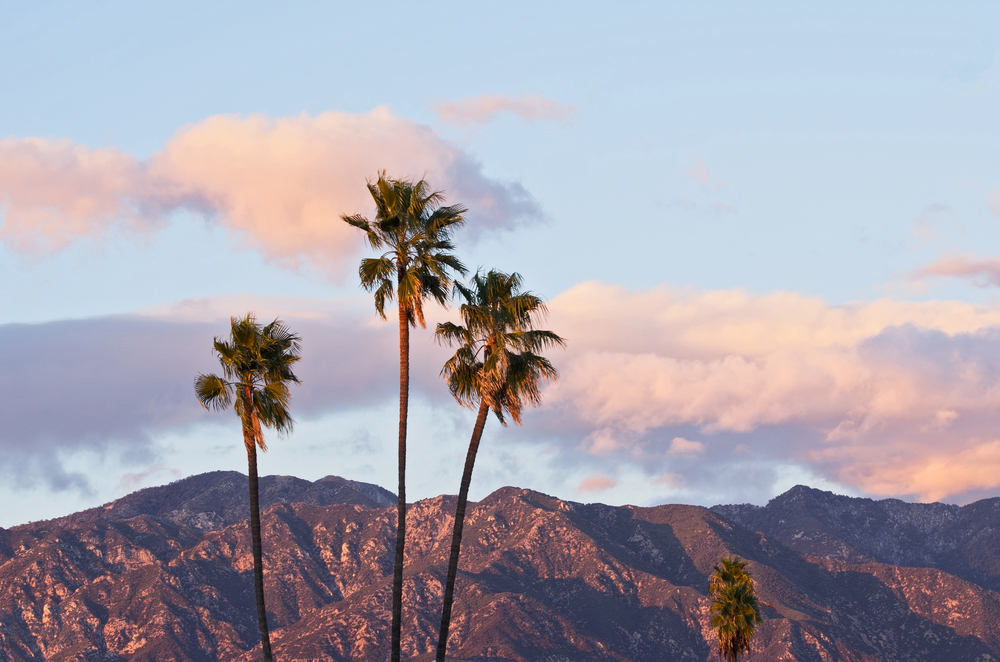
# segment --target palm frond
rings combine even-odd
[[[216,374],[200,375],[195,380],[194,386],[198,400],[206,409],[217,411],[227,410],[232,403],[233,394],[231,385]]]
[[[396,272],[396,265],[388,253],[378,258],[366,258],[361,261],[359,268],[359,278],[361,282],[361,286],[367,291],[371,291],[381,286],[387,282],[391,284]]]

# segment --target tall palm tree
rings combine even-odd
[[[195,381],[196,396],[205,408],[217,411],[226,410],[233,404],[242,424],[243,437],[248,459],[250,513],[255,593],[264,662],[273,662],[264,598],[257,461],[256,449],[267,450],[261,426],[275,429],[281,436],[290,433],[294,424],[288,410],[290,397],[289,384],[299,382],[291,367],[299,360],[300,337],[289,331],[278,319],[262,327],[251,312],[242,318],[231,318],[231,334],[229,340],[214,338],[214,349],[223,369],[223,377],[212,374],[198,376]]]
[[[750,643],[757,624],[763,622],[753,579],[749,572],[745,570],[746,562],[737,557],[722,557],[721,568],[717,565],[709,579],[709,596],[712,600],[711,611],[712,615],[710,626],[718,631],[720,656],[729,662],[738,662],[738,654],[750,651]]]
[[[399,398],[397,535],[394,564],[391,639],[391,662],[399,662],[400,655],[403,569],[406,523],[405,470],[409,375],[409,328],[418,324],[424,329],[423,302],[429,297],[445,305],[452,282],[452,272],[466,273],[465,267],[452,253],[451,233],[463,224],[466,208],[458,205],[443,206],[443,192],[431,190],[425,179],[415,183],[404,179],[389,179],[383,170],[375,182],[369,181],[367,186],[376,206],[376,216],[372,222],[360,215],[342,216],[343,221],[361,230],[373,250],[385,250],[380,257],[363,259],[358,270],[362,286],[374,295],[376,310],[385,320],[385,306],[395,298],[398,302],[400,361],[400,394]]]
[[[563,346],[566,342],[552,331],[534,329],[534,324],[547,314],[547,308],[539,297],[529,292],[521,292],[522,276],[492,270],[484,275],[478,272],[467,287],[456,283],[454,292],[466,301],[461,307],[462,326],[448,322],[437,326],[436,337],[440,342],[459,347],[441,370],[452,394],[461,405],[479,410],[468,450],[457,502],[451,550],[442,611],[442,619],[436,659],[440,662],[445,660],[456,577],[470,483],[477,453],[488,414],[492,410],[502,425],[506,426],[505,414],[521,425],[521,412],[526,406],[539,404],[541,400],[540,383],[557,378],[557,370],[539,352],[553,345]]]

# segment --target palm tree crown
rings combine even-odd
[[[299,382],[291,367],[299,360],[300,337],[288,330],[278,319],[262,327],[257,321],[251,312],[245,318],[231,318],[231,336],[229,340],[215,338],[213,346],[223,368],[223,377],[212,374],[198,376],[195,383],[196,395],[205,408],[216,411],[226,410],[232,405],[235,397],[235,411],[243,423],[244,441],[249,446],[255,445],[265,452],[267,448],[260,425],[274,429],[281,435],[291,432],[294,424],[288,410],[290,397],[289,384]]]
[[[442,373],[454,397],[464,406],[475,409],[484,403],[506,427],[505,413],[520,425],[523,408],[541,403],[540,388],[542,382],[555,379],[558,373],[549,360],[538,353],[547,347],[566,345],[563,339],[551,331],[534,329],[534,324],[547,314],[547,308],[541,298],[529,292],[520,292],[522,280],[520,275],[491,270],[485,274],[477,272],[468,285],[455,284],[455,293],[465,300],[460,312],[464,325],[450,323],[438,324],[436,335],[439,342],[459,346],[454,356],[445,363]]]
[[[750,643],[757,624],[763,622],[754,583],[751,575],[745,570],[746,562],[737,557],[722,557],[721,568],[717,565],[709,579],[709,596],[712,601],[711,610],[712,615],[710,626],[718,631],[719,645],[719,655],[729,662],[737,662],[738,654],[750,651]]]
[[[396,298],[411,327],[419,323],[424,328],[423,301],[429,296],[444,305],[452,282],[450,270],[464,275],[466,270],[462,262],[450,252],[455,248],[449,235],[464,223],[466,208],[460,205],[440,206],[444,199],[442,191],[431,191],[425,179],[414,183],[404,179],[388,179],[382,170],[375,182],[368,182],[367,187],[376,205],[376,217],[372,222],[360,215],[342,216],[345,222],[362,230],[372,250],[388,249],[380,257],[362,259],[359,271],[362,287],[374,294],[376,310],[385,319],[385,305]]]
[[[219,411],[227,409],[235,402],[235,410],[242,423],[243,438],[247,454],[251,541],[254,566],[254,585],[263,658],[267,662],[273,662],[264,596],[257,460],[256,449],[267,450],[261,426],[272,428],[282,435],[292,431],[293,421],[288,410],[290,397],[289,384],[299,382],[291,367],[299,360],[300,338],[277,320],[262,327],[251,312],[242,318],[231,318],[231,334],[228,340],[215,338],[213,346],[223,368],[223,377],[214,374],[198,375],[195,381],[196,394],[202,405],[208,409]]]

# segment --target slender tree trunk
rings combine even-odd
[[[445,662],[446,653],[454,594],[467,501],[474,465],[489,410],[489,406],[483,401],[480,406],[466,459],[457,502],[451,549],[442,609],[442,619],[436,658],[436,662]]]
[[[260,523],[258,475],[256,452],[256,439],[245,439],[248,457],[250,514],[250,522],[254,568],[254,583],[259,627],[262,646],[263,658],[265,662],[273,662],[265,604],[262,563],[262,549]]]
[[[393,581],[391,638],[391,662],[399,662],[401,647],[401,628],[403,573],[406,521],[406,502],[405,485],[409,368],[409,318],[404,304],[400,301],[399,310],[400,361],[400,393],[398,447],[398,486],[397,529]]]

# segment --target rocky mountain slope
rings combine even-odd
[[[762,531],[803,555],[853,563],[875,562],[899,565],[937,568],[990,589],[1000,590],[1000,498],[982,500],[963,507],[938,503],[929,504],[907,503],[895,499],[879,500],[847,497],[803,486],[797,486],[761,507],[745,504],[712,507],[713,511],[753,530]]]
[[[707,575],[723,553],[746,557],[762,598],[769,603],[751,661],[1000,660],[1000,595],[991,589],[997,550],[985,544],[1000,518],[988,501],[962,509],[850,499],[798,487],[764,507],[720,506],[711,510],[694,506],[618,507],[564,501],[527,490],[503,488],[469,509],[449,654],[454,660],[717,660],[708,624]],[[0,530],[0,660],[254,660],[258,658],[248,527],[243,518],[245,477],[221,471],[140,492],[112,504],[64,518]],[[390,494],[376,487],[330,477],[315,483],[284,477],[262,478],[265,583],[278,660],[382,660],[388,656],[389,597],[395,515]],[[404,593],[404,655],[413,660],[432,660],[455,498],[439,497],[412,505]],[[916,549],[894,540],[911,529],[926,532]]]

